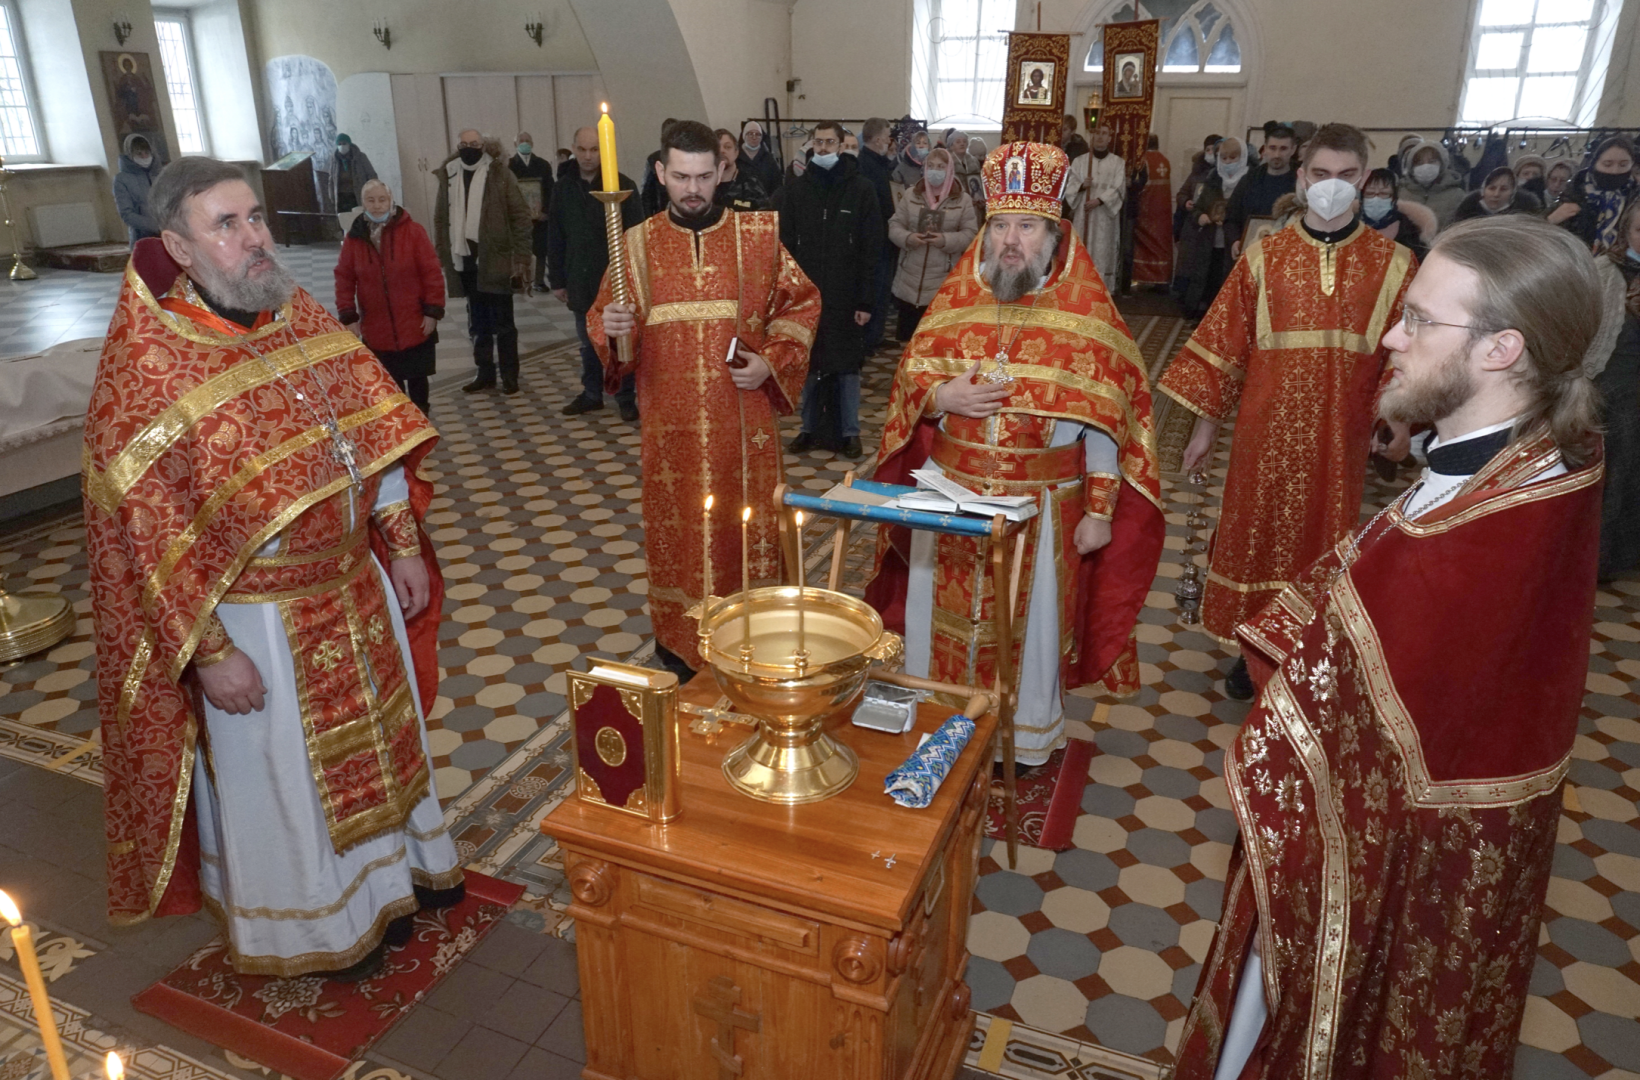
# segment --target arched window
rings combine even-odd
[[[1479,0],[1472,31],[1471,55],[1459,119],[1462,123],[1493,124],[1521,117],[1541,117],[1581,124],[1591,124],[1602,92],[1621,2],[1610,0]]]
[[[1159,19],[1159,51],[1162,72],[1184,74],[1234,74],[1242,71],[1241,49],[1231,22],[1212,0],[1128,0],[1101,22],[1124,22],[1148,19]],[[1084,63],[1084,72],[1102,72],[1104,50],[1102,31],[1096,27],[1091,36],[1090,48]]]

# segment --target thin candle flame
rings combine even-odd
[[[607,114],[609,111],[608,102],[601,102],[601,113]]]
[[[105,1061],[105,1073],[108,1080],[123,1080],[125,1073],[123,1062],[116,1052],[110,1051],[107,1055]]]
[[[2,918],[13,927],[20,925],[22,921],[20,911],[5,891],[0,890],[0,918]]]
[[[743,523],[749,523],[752,515],[752,508],[749,506],[743,507],[742,518]]]
[[[704,503],[704,509],[709,512],[714,507],[714,496],[710,494],[706,496]]]

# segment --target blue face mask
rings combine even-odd
[[[533,150],[533,145],[528,142],[520,142],[516,148],[518,154],[522,156],[530,156]]]
[[[1369,197],[1363,199],[1362,208],[1363,214],[1368,220],[1380,221],[1388,217],[1395,207],[1394,200],[1388,197]]]
[[[811,162],[813,165],[822,169],[830,169],[835,166],[839,159],[838,153],[829,153],[827,154],[817,154],[812,157]]]
[[[1640,263],[1640,252],[1631,246],[1627,250],[1627,258],[1633,262]]]
[[[392,212],[390,209],[388,212],[380,215],[375,214],[368,211],[364,212],[366,217],[371,221],[377,223],[385,223],[391,216]]]

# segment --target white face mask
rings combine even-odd
[[[1246,169],[1245,161],[1238,159],[1234,161],[1220,161],[1216,167],[1221,178],[1228,181],[1232,181],[1239,177]]]
[[[1333,220],[1346,214],[1357,197],[1358,192],[1355,186],[1339,178],[1330,178],[1308,186],[1306,193],[1306,203],[1323,220]]]
[[[153,157],[150,155],[139,155],[132,158],[133,162],[140,168],[145,169],[149,168],[153,162]]]
[[[1414,179],[1421,184],[1427,186],[1432,184],[1440,177],[1441,169],[1439,163],[1427,163],[1414,166],[1411,171]]]

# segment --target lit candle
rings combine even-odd
[[[106,1055],[105,1064],[105,1073],[107,1080],[123,1080],[125,1073],[122,1061],[116,1052],[111,1051]]]
[[[800,664],[806,663],[807,657],[805,645],[805,606],[804,599],[805,579],[803,537],[804,514],[799,510],[794,513],[796,535],[798,596],[797,601],[797,652]]]
[[[6,893],[0,890],[0,914],[11,926],[11,938],[29,990],[53,1080],[69,1080],[69,1073],[50,1002],[33,943],[31,929],[23,923],[18,909]]]
[[[619,190],[619,177],[614,124],[610,116],[607,101],[601,105],[602,114],[597,126],[603,185],[604,191],[613,192]]]
[[[703,551],[704,573],[704,591],[702,605],[702,615],[703,621],[706,613],[705,606],[705,599],[711,596],[713,588],[711,557],[711,513],[714,503],[714,495],[708,494],[704,500],[703,519]]]
[[[743,620],[743,633],[742,652],[743,658],[749,659],[752,649],[749,590],[750,590],[749,559],[749,525],[752,515],[752,507],[744,506],[742,516],[742,545],[743,583],[742,598]]]

